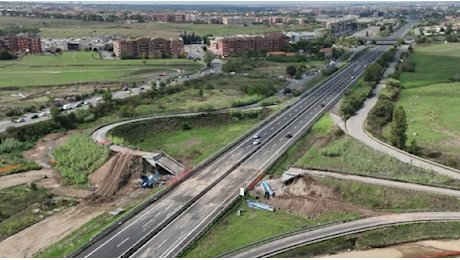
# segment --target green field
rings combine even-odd
[[[396,105],[403,105],[409,123],[407,133],[408,137],[407,146],[412,140],[416,140],[418,145],[424,147],[429,147],[443,152],[455,154],[460,157],[460,135],[458,132],[460,129],[460,120],[456,108],[460,101],[460,83],[445,83],[413,88],[404,88],[400,94],[399,99]],[[384,135],[389,136],[391,127],[387,125],[384,129]],[[415,137],[413,133],[419,134]]]
[[[231,106],[232,101],[244,98],[249,96],[245,92],[241,91],[241,87],[261,84],[265,86],[270,85],[274,86],[276,90],[281,89],[287,82],[283,80],[258,77],[231,75],[222,75],[210,74],[198,79],[190,80],[190,85],[184,90],[174,94],[163,97],[153,104],[141,105],[135,109],[138,114],[146,114],[159,113],[167,111],[199,111],[213,109],[227,108]],[[202,97],[200,94],[200,89],[202,89]],[[280,97],[279,102],[285,99],[281,98]]]
[[[400,77],[401,82],[404,87],[416,87],[431,84],[449,82],[449,79],[460,73],[460,68],[458,65],[460,61],[460,45],[455,43],[450,43],[446,44],[441,44],[424,47],[419,47],[415,48],[415,52],[409,57],[415,62],[415,71],[411,73],[402,73]]]
[[[63,19],[30,18],[19,17],[0,17],[0,28],[8,27],[13,25],[27,27],[39,27],[41,31],[40,36],[43,37],[64,38],[71,37],[75,38],[105,36],[113,35],[137,37],[165,37],[163,38],[177,37],[185,31],[190,33],[194,31],[196,35],[202,35],[211,34],[215,36],[245,34],[258,34],[266,32],[287,31],[299,31],[315,29],[318,25],[282,25],[278,26],[272,25],[268,26],[264,25],[244,26],[233,26],[210,24],[193,24],[189,23],[183,24],[153,22],[130,24],[122,24],[106,22],[98,22]]]
[[[184,59],[168,59],[146,60],[144,65],[143,60],[104,60],[93,58],[91,52],[67,52],[59,56],[29,55],[18,61],[4,61],[0,62],[0,87],[5,86],[17,86],[21,87],[40,86],[45,86],[70,83],[81,83],[98,81],[115,82],[126,82],[137,79],[155,75],[160,72],[175,72],[179,70],[193,71],[202,67],[202,63]]]
[[[205,159],[253,127],[265,117],[271,111],[267,108],[263,114],[259,111],[252,111],[246,112],[257,117],[252,119],[250,118],[237,119],[229,114],[214,114],[202,116],[182,118],[157,119],[130,124],[118,127],[109,132],[109,139],[115,142],[134,147],[146,151],[158,150],[162,149],[168,154],[178,159],[186,166],[193,166]],[[184,130],[184,125],[188,126],[192,129]]]

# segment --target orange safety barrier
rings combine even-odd
[[[1,168],[0,169],[0,173],[5,172],[16,169],[22,166],[19,164],[18,165],[8,166]]]
[[[176,177],[168,182],[167,184],[168,186],[171,185],[179,180],[184,176],[189,173],[192,169],[193,168],[189,168],[189,169],[180,174]]]
[[[252,188],[264,177],[265,173],[266,172],[262,172],[262,174],[251,183],[248,188],[250,189],[254,189]]]
[[[102,145],[103,144],[111,143],[111,141],[110,140],[107,140],[103,141],[98,141],[97,143]]]
[[[453,256],[460,255],[460,251],[454,251],[450,252],[441,252],[430,256],[418,257],[421,258],[438,258],[442,257]]]

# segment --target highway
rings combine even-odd
[[[232,178],[224,178],[239,163],[256,151],[262,148],[257,156],[252,156],[247,164],[258,163],[264,168],[267,163],[257,159],[266,155],[272,150],[280,151],[287,148],[292,141],[279,137],[278,132],[290,125],[293,128],[287,128],[294,136],[299,133],[298,129],[304,129],[310,126],[320,113],[324,112],[326,108],[321,107],[320,100],[332,104],[341,93],[361,75],[363,71],[352,71],[357,67],[364,68],[363,65],[371,63],[379,57],[389,46],[375,48],[371,51],[360,56],[357,60],[336,75],[331,77],[308,96],[302,99],[272,121],[259,130],[263,143],[258,146],[253,144],[252,136],[246,139],[226,153],[219,157],[212,163],[198,172],[188,180],[163,197],[158,201],[105,237],[81,253],[78,257],[113,257],[128,256],[136,250],[132,249],[140,246],[151,236],[155,235],[162,228],[173,220],[183,210],[188,208],[188,214],[182,214],[181,217],[185,215],[193,216],[192,212],[195,208],[189,208],[187,204],[193,204],[204,192],[209,197],[215,197],[214,189],[208,192],[209,188],[220,182],[222,178],[227,181]],[[228,191],[219,189],[216,193],[225,197],[223,203],[219,200],[219,205],[225,205],[225,201],[233,196],[240,186],[227,187]],[[176,242],[182,241],[182,237],[177,233],[177,239],[164,240],[156,245],[175,247]],[[195,232],[191,229],[191,233],[185,234],[184,243]],[[210,214],[203,214],[196,218],[200,221],[207,221],[202,219]],[[270,152],[270,160],[276,159],[276,153]],[[207,209],[216,211],[217,207],[209,205]],[[172,226],[178,229],[179,225],[169,225],[168,228]],[[250,176],[242,181],[249,181]],[[164,252],[170,254],[174,254],[175,248],[170,253]],[[180,227],[185,228],[182,221]],[[297,119],[296,124],[290,124]],[[153,250],[158,253],[163,250]],[[256,172],[251,168],[249,172]],[[234,180],[241,181],[241,177]],[[216,200],[223,199],[216,196]],[[194,227],[188,223],[187,227]],[[165,230],[160,234],[166,234]],[[354,75],[355,79],[350,78]],[[270,140],[274,141],[267,144]],[[272,138],[278,135],[276,139]]]
[[[371,63],[390,47],[376,47],[375,49],[363,55],[354,63],[339,73],[329,81],[321,85],[317,90],[297,104],[300,108],[295,106],[290,110],[286,111],[269,130],[276,131],[274,137],[269,140],[243,163],[196,202],[142,247],[133,257],[150,258],[175,257],[182,249],[192,241],[196,234],[200,233],[207,225],[212,220],[239,194],[239,187],[246,187],[286,150],[296,142],[295,137],[300,136],[313,125],[315,121],[337,101],[345,90],[361,75],[363,70],[355,70],[356,66],[363,69],[363,65]],[[274,128],[282,124],[278,121],[288,121],[293,117],[297,117],[286,127],[280,127],[278,131]],[[263,137],[272,133],[259,130],[259,135]],[[286,138],[286,134],[292,134],[292,139]],[[249,143],[246,149],[251,148]]]
[[[382,228],[387,226],[414,223],[433,222],[460,221],[460,212],[425,212],[423,213],[411,213],[387,215],[363,219],[322,228],[290,236],[269,242],[268,243],[253,247],[241,252],[235,253],[226,257],[231,258],[258,258],[275,256],[280,253],[288,251],[298,247],[338,237],[357,233],[378,228]]]

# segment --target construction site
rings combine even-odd
[[[53,161],[52,150],[56,147],[62,145],[73,132],[69,132],[66,134],[59,133],[48,135],[37,142],[35,148],[23,153],[24,157],[34,161],[42,166],[41,170],[8,175],[0,177],[1,189],[7,191],[12,188],[19,187],[33,183],[40,188],[46,189],[49,193],[48,197],[54,200],[67,200],[72,202],[45,214],[37,203],[23,210],[28,212],[32,211],[36,212],[38,221],[33,225],[25,226],[19,231],[0,241],[0,257],[32,257],[54,243],[59,241],[87,222],[99,216],[103,216],[107,220],[128,209],[165,185],[183,171],[183,165],[161,152],[146,153],[129,149],[120,149],[120,151],[110,151],[109,160],[98,169],[88,176],[92,185],[90,190],[76,189],[63,184],[63,176],[51,165]]]

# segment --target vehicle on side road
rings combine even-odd
[[[16,123],[19,123],[24,122],[27,120],[24,118],[19,118],[13,121]]]
[[[35,114],[31,116],[31,119],[36,119],[40,117],[36,114]]]
[[[46,112],[42,112],[39,116],[41,117],[48,116],[48,113]]]

